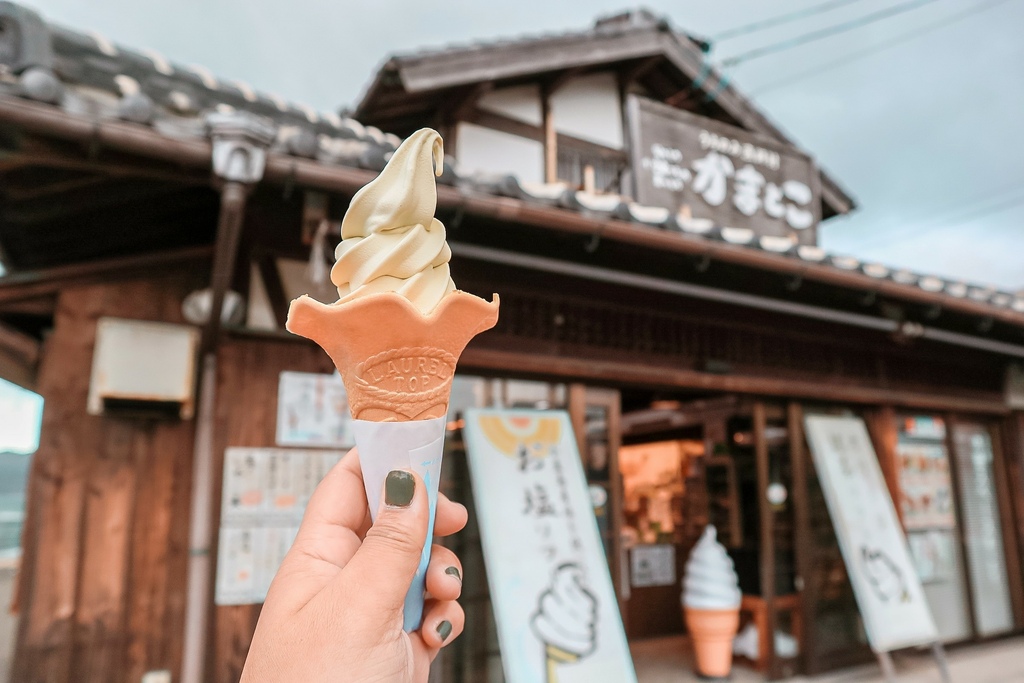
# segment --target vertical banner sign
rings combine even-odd
[[[464,431],[485,561],[506,678],[509,683],[636,683],[635,675],[570,420],[564,411],[478,409],[466,411]]]
[[[936,642],[938,634],[919,579],[911,560],[904,535],[865,425],[860,418],[812,415],[805,418],[807,436],[818,476],[872,649],[878,653]]]
[[[752,229],[757,235],[788,236],[806,244],[816,244],[816,228],[821,218],[820,177],[812,159],[797,148],[772,138],[689,113],[649,99],[631,95],[627,104],[631,136],[632,166],[636,180],[637,200],[640,204],[663,207],[689,214],[693,218],[711,220],[715,225]]]

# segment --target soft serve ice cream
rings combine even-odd
[[[686,565],[682,597],[684,617],[695,650],[697,670],[706,678],[713,680],[727,680],[732,661],[732,644],[739,625],[739,610],[742,598],[733,562],[722,545],[717,542],[715,528],[709,525],[693,549]]]
[[[379,176],[356,193],[342,222],[342,240],[336,251],[336,262],[331,273],[332,281],[338,289],[341,304],[373,293],[398,292],[424,314],[430,313],[447,294],[456,289],[449,272],[450,249],[447,243],[444,225],[434,216],[437,198],[434,176],[440,176],[443,169],[443,148],[440,134],[430,129],[421,129],[408,138],[394,154]]]
[[[722,545],[717,542],[715,527],[708,526],[692,550],[686,566],[682,597],[682,603],[686,608],[709,610],[727,610],[738,609],[742,598],[733,562]]]

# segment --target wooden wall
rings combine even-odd
[[[85,409],[97,319],[106,316],[181,322],[181,299],[198,284],[190,274],[178,274],[65,289],[59,296],[53,333],[46,343],[36,387],[45,399],[41,439],[30,476],[23,561],[17,598],[21,616],[12,680],[21,683],[137,682],[147,669],[180,670],[185,591],[193,422],[101,418],[87,415]]]
[[[235,337],[226,339],[218,354],[218,371],[217,406],[214,454],[215,466],[214,503],[219,511],[224,452],[227,447],[271,447],[275,445],[277,395],[279,374],[283,370],[330,373],[335,369],[325,352],[312,344],[283,340]],[[211,644],[207,669],[207,680],[217,683],[234,683],[238,681],[259,614],[260,605],[217,606],[212,613]]]

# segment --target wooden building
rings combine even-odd
[[[452,404],[457,411],[473,401],[565,405],[573,419],[591,483],[608,489],[609,503],[600,513],[628,634],[680,633],[677,586],[630,588],[627,530],[643,536],[651,529],[625,496],[620,444],[678,443],[669,526],[657,540],[676,546],[677,568],[703,524],[714,523],[728,540],[762,632],[785,631],[799,642],[799,655],[787,660],[769,651],[762,664],[769,678],[796,669],[815,672],[863,659],[867,647],[801,430],[805,412],[850,412],[864,416],[908,531],[936,531],[915,521],[919,483],[907,478],[926,450],[947,470],[947,518],[939,526],[956,574],[931,583],[934,601],[952,607],[942,633],[957,642],[1016,632],[1024,626],[1024,372],[1024,297],[827,254],[816,246],[819,221],[853,210],[854,201],[738,92],[704,65],[699,42],[643,11],[609,17],[582,32],[394,57],[380,69],[352,119],[323,113],[88,35],[50,25],[30,10],[7,3],[0,35],[0,249],[6,273],[0,280],[0,374],[46,398],[40,447],[33,464],[16,605],[21,618],[12,681],[140,681],[147,672],[168,671],[174,681],[237,681],[260,606],[213,604],[224,454],[228,447],[275,447],[279,376],[286,371],[329,373],[331,363],[317,347],[282,331],[288,298],[308,289],[331,296],[306,270],[330,251],[349,198],[378,172],[403,135],[426,124],[442,130],[451,155],[438,190],[438,216],[446,224],[459,288],[503,297],[499,327],[470,344],[460,365],[460,384],[478,388]],[[109,319],[161,323],[197,341],[183,396],[104,393],[97,386],[114,380],[93,370]],[[456,541],[466,564],[467,634],[439,665],[448,681],[496,680],[496,651],[479,546],[472,528]],[[454,435],[445,472],[453,496],[472,499]],[[786,486],[789,502],[772,505],[761,493],[772,483]]]

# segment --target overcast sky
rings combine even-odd
[[[853,216],[828,222],[821,231],[826,249],[923,271],[1013,288],[1024,288],[1024,44],[1024,0],[1010,0],[961,21],[813,77],[758,93],[777,80],[866,50],[968,10],[989,5],[993,0],[919,0],[923,6],[865,27],[741,65],[731,75],[736,86],[753,95],[766,112],[857,198],[861,208]],[[366,2],[330,0],[39,0],[31,4],[49,20],[81,30],[94,30],[127,47],[156,49],[176,63],[204,65],[220,77],[247,81],[254,87],[329,111],[353,104],[386,54],[442,44],[583,28],[597,16],[628,6],[615,0],[518,0],[511,2],[381,0]],[[645,4],[685,31],[710,36],[738,25],[821,4],[823,0],[729,0],[676,2],[651,0]],[[769,30],[719,43],[713,55],[719,58],[907,3],[903,0],[856,0],[838,9]]]

